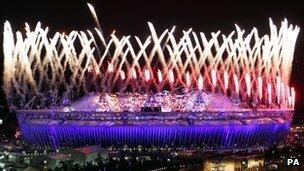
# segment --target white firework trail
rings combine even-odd
[[[294,107],[295,92],[293,88],[284,91],[289,83],[295,44],[299,31],[299,27],[288,24],[286,19],[281,22],[281,26],[277,28],[270,19],[270,34],[260,37],[256,28],[247,33],[236,25],[236,29],[227,36],[219,33],[211,33],[211,38],[207,39],[204,33],[196,33],[191,29],[182,32],[182,37],[174,37],[175,28],[165,30],[161,33],[157,33],[152,23],[147,23],[151,34],[145,40],[135,36],[126,36],[118,37],[112,33],[110,39],[105,39],[99,28],[92,31],[74,31],[64,34],[58,32],[53,35],[49,35],[48,28],[43,29],[39,21],[32,31],[27,23],[24,31],[13,32],[9,21],[5,22],[3,35],[4,67],[3,86],[7,99],[14,105],[16,95],[22,99],[17,103],[25,103],[28,95],[41,97],[45,99],[49,97],[48,93],[58,90],[67,90],[72,89],[77,96],[81,91],[88,92],[93,90],[105,93],[122,92],[126,91],[144,93],[168,89],[173,92],[180,91],[181,88],[190,91],[194,89],[204,89],[204,91],[213,91],[225,94],[235,93],[242,99],[250,98],[248,96],[256,97],[262,103],[266,104],[270,102],[285,107]],[[88,4],[92,14],[96,20],[97,28],[99,24],[94,8]],[[102,42],[104,46],[100,46],[95,42]]]

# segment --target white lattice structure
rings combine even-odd
[[[191,30],[183,31],[181,37],[174,37],[175,28],[165,30],[161,34],[157,33],[153,25],[148,23],[151,34],[145,40],[135,36],[129,36],[117,37],[114,33],[109,40],[105,39],[99,30],[73,31],[67,34],[57,32],[52,36],[48,34],[49,28],[42,29],[40,22],[31,30],[29,24],[25,25],[25,31],[14,33],[9,22],[5,22],[3,47],[4,51],[4,89],[9,102],[15,105],[14,96],[18,95],[19,103],[24,104],[30,96],[38,96],[45,100],[50,97],[48,92],[59,90],[64,91],[72,89],[76,95],[81,91],[87,92],[96,91],[104,93],[123,92],[137,92],[141,93],[158,92],[166,89],[172,92],[186,92],[195,89],[226,94],[235,94],[245,101],[250,98],[255,98],[266,104],[274,103],[283,106],[294,107],[295,89],[288,87],[293,58],[294,48],[300,27],[289,25],[285,19],[278,28],[270,21],[270,35],[259,36],[256,27],[247,33],[235,24],[236,29],[228,35],[224,35],[219,32],[211,33],[211,38],[207,39],[204,33],[196,33]]]

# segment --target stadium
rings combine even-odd
[[[285,19],[278,28],[270,21],[270,34],[260,37],[255,27],[248,33],[236,25],[236,30],[227,36],[218,32],[207,35],[190,30],[183,30],[180,37],[175,37],[175,26],[158,34],[152,23],[148,23],[150,34],[145,40],[135,36],[117,36],[113,32],[107,40],[100,28],[84,31],[73,31],[67,34],[57,32],[53,35],[49,35],[49,28],[43,28],[39,22],[33,30],[26,23],[25,30],[14,33],[9,22],[4,24],[4,82],[3,87],[11,110],[16,111],[23,139],[32,149],[54,149],[87,145],[116,146],[149,146],[200,147],[213,151],[229,149],[267,148],[284,140],[292,120],[295,101],[295,91],[289,84],[294,49],[299,28],[288,24]]]

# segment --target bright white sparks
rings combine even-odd
[[[215,91],[221,93],[231,92],[245,98],[252,96],[266,103],[274,103],[294,107],[295,90],[283,90],[288,87],[296,39],[299,32],[299,27],[291,25],[285,19],[278,28],[270,19],[270,34],[260,37],[256,28],[247,33],[236,25],[236,30],[227,36],[219,33],[212,33],[210,40],[203,32],[197,33],[190,29],[182,32],[182,37],[174,37],[175,28],[165,30],[161,33],[157,33],[152,23],[148,23],[150,34],[145,40],[138,37],[126,36],[118,37],[113,33],[108,41],[101,33],[101,29],[96,29],[92,32],[74,31],[65,34],[57,33],[52,36],[48,35],[48,28],[43,29],[39,22],[33,30],[26,24],[25,34],[18,31],[14,33],[9,22],[5,21],[3,46],[4,56],[4,82],[3,86],[8,100],[12,99],[12,94],[17,94],[25,98],[26,94],[30,93],[34,95],[45,96],[44,92],[57,90],[62,86],[66,89],[72,87],[77,90],[82,89],[86,92],[90,91],[86,84],[93,84],[100,92],[112,92],[114,86],[120,84],[121,91],[127,91],[127,86],[133,92],[150,91],[149,87],[154,87],[158,91],[163,91],[168,83],[172,92],[177,91],[183,88],[188,90],[195,89],[210,91]],[[87,4],[99,28],[100,26],[96,13],[92,5]],[[72,75],[68,78],[65,77],[67,71]],[[87,71],[94,71],[88,77]],[[103,42],[98,44],[95,42]]]

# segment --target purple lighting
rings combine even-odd
[[[289,128],[289,123],[275,123],[257,124],[257,123],[248,125],[240,124],[232,124],[216,125],[208,124],[196,126],[190,125],[186,126],[180,125],[149,125],[145,124],[141,125],[126,125],[122,126],[118,125],[111,125],[107,126],[96,123],[94,125],[90,125],[82,123],[66,123],[61,125],[55,124],[20,124],[24,140],[34,148],[46,148],[55,149],[60,147],[81,146],[88,144],[95,144],[109,147],[112,145],[122,146],[126,144],[129,146],[134,146],[141,145],[146,147],[170,145],[181,146],[196,146],[208,149],[228,149],[254,147],[267,147],[283,140]]]
[[[142,113],[126,112],[122,113],[92,112],[61,112],[55,111],[51,112],[41,111],[19,111],[18,118],[23,135],[24,140],[33,148],[45,148],[56,149],[60,147],[82,146],[87,144],[109,146],[113,145],[122,146],[126,144],[130,146],[142,145],[147,147],[168,145],[183,146],[196,146],[214,150],[219,149],[227,149],[253,147],[253,148],[266,147],[283,140],[288,130],[293,111],[266,111],[260,112],[249,111],[241,112],[179,112],[146,112]]]

